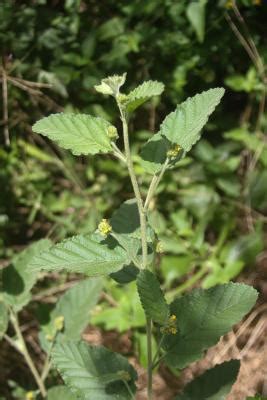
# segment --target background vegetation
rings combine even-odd
[[[205,129],[205,137],[176,168],[171,181],[167,173],[159,189],[158,212],[151,210],[151,222],[163,243],[164,252],[158,260],[162,281],[170,299],[196,284],[206,288],[232,279],[249,280],[260,290],[264,301],[266,271],[264,247],[267,203],[266,191],[267,181],[266,115],[265,111],[267,46],[266,25],[267,6],[264,1],[248,0],[236,1],[204,1],[169,0],[129,1],[34,0],[28,1],[2,1],[0,7],[0,33],[2,97],[1,111],[0,186],[0,246],[1,268],[5,268],[16,253],[37,239],[47,237],[55,241],[72,234],[92,231],[103,217],[109,217],[112,209],[128,198],[131,191],[126,172],[111,158],[74,157],[33,133],[30,128],[36,120],[52,112],[77,111],[103,116],[115,125],[119,124],[113,107],[94,91],[93,86],[107,75],[126,72],[133,87],[144,80],[151,79],[163,81],[166,86],[160,107],[156,99],[137,112],[132,124],[132,141],[135,151],[135,167],[140,179],[144,179],[138,153],[140,146],[158,127],[158,120],[187,97],[210,87],[225,86],[226,94],[219,108]],[[133,296],[131,285],[123,288],[112,281],[106,281],[103,301],[90,322],[101,327],[102,331],[116,329],[123,334],[134,326],[134,344],[140,349],[144,346],[143,317],[139,303]],[[62,277],[45,275],[35,290],[35,299],[22,314],[30,335],[34,335],[38,307],[44,303],[55,303],[55,295],[77,278],[69,276]],[[18,376],[14,366],[7,362],[5,372],[1,372],[1,394],[7,398],[17,398],[11,381]],[[28,390],[29,379],[21,370],[20,385]],[[10,380],[9,388],[4,389],[2,383]],[[145,131],[143,121],[148,121]]]

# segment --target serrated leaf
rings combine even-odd
[[[137,376],[133,367],[128,363],[127,359],[101,346],[97,347],[91,346],[83,342],[69,342],[64,344],[56,344],[52,354],[52,359],[53,363],[57,368],[62,376],[67,386],[69,386],[75,394],[85,400],[119,400],[131,400],[132,396],[127,387],[127,384],[133,393],[136,392],[135,382]],[[127,383],[126,385],[122,378],[126,379]]]
[[[0,302],[0,339],[2,338],[6,331],[7,330],[9,317],[8,314],[8,310],[5,304],[1,301]]]
[[[20,311],[31,299],[31,295],[30,291],[36,282],[38,277],[38,271],[33,272],[30,268],[30,264],[33,258],[42,251],[48,249],[51,245],[51,240],[45,239],[32,244],[26,249],[14,257],[11,264],[3,270],[2,277],[2,284],[3,298],[6,303],[13,307],[16,312]]]
[[[57,386],[50,388],[47,392],[47,400],[78,400],[79,398],[72,393],[70,389],[65,386],[61,385],[62,386]]]
[[[69,340],[76,340],[80,339],[82,333],[88,324],[90,319],[90,313],[97,303],[103,284],[101,278],[89,278],[77,283],[76,285],[66,291],[59,299],[55,307],[50,314],[50,321],[41,327],[40,340],[43,348],[47,351],[49,348],[49,344],[47,340],[47,336],[54,337],[56,332],[55,320],[59,317],[64,317],[63,330],[59,333],[57,333],[56,340],[58,342]]]
[[[68,114],[61,113],[57,114],[53,114],[38,121],[33,125],[32,130],[47,137],[52,140],[56,141],[59,146],[70,151],[75,155],[84,155],[110,152],[112,149],[110,140],[107,134],[107,129],[110,125],[110,123],[103,119],[98,117],[94,117],[86,114]]]
[[[188,152],[191,148],[200,138],[200,132],[208,120],[208,118],[220,101],[224,93],[224,88],[214,88],[196,95],[193,97],[188,99],[180,105],[178,105],[177,109],[166,117],[160,127],[160,133],[166,137],[171,142],[180,145],[185,152]]]
[[[230,283],[223,285],[217,286],[207,290],[197,289],[175,300],[170,306],[170,312],[177,316],[178,326],[178,331],[176,335],[168,335],[163,346],[167,353],[165,359],[168,364],[174,367],[183,368],[192,362],[200,358],[205,350],[216,343],[220,337],[229,331],[233,325],[237,323],[248,313],[255,303],[258,295],[256,290],[252,287],[247,285],[236,283]]]
[[[137,287],[141,303],[145,312],[146,316],[156,322],[163,325],[167,323],[169,315],[169,308],[167,304],[160,286],[159,282],[154,274],[148,270],[143,270],[138,274],[137,281]]]
[[[101,80],[101,84],[99,85],[94,86],[96,91],[100,93],[108,95],[112,95],[116,97],[119,93],[120,87],[125,83],[126,79],[126,73],[122,74],[124,75],[115,75],[105,78]]]
[[[59,316],[64,316],[64,330],[62,334],[65,339],[74,340],[79,339],[81,334],[89,322],[90,313],[97,303],[100,295],[103,284],[102,279],[98,278],[89,278],[78,283],[67,291],[59,300],[52,314],[53,319]]]
[[[151,81],[151,80],[145,82],[138,86],[128,94],[128,98],[126,106],[128,112],[132,112],[138,107],[148,100],[151,97],[160,95],[163,91],[164,87],[163,83],[156,81]]]
[[[117,271],[122,268],[122,266],[129,263],[128,257],[125,251],[122,247],[118,246],[114,248],[109,248],[106,244],[100,243],[94,239],[92,235],[78,235],[52,246],[48,251],[43,252],[32,260],[31,265],[31,270],[36,271],[44,270],[51,271],[57,271],[64,270],[68,272],[81,273],[90,276],[95,276],[106,275]]]
[[[231,360],[231,361],[220,364],[211,369],[207,370],[205,373],[198,377],[187,385],[183,394],[176,397],[175,400],[225,400],[230,391],[232,386],[236,379],[239,371],[240,365],[240,361],[236,360]]]

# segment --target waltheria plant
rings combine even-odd
[[[206,290],[198,289],[177,298],[169,305],[166,300],[154,267],[156,253],[162,251],[157,236],[148,222],[150,203],[166,170],[171,170],[184,156],[200,138],[202,129],[224,94],[224,88],[211,89],[186,100],[164,119],[159,130],[143,147],[140,153],[141,164],[145,174],[151,175],[151,181],[145,197],[145,188],[141,188],[135,173],[129,139],[128,122],[135,109],[154,96],[160,96],[165,86],[157,81],[146,81],[127,94],[120,92],[127,75],[107,77],[95,88],[99,93],[112,96],[117,104],[122,124],[122,129],[117,128],[102,118],[84,114],[55,114],[40,120],[33,127],[33,131],[54,140],[60,146],[71,151],[74,155],[111,154],[128,170],[134,194],[133,198],[126,201],[113,214],[110,219],[102,219],[96,231],[86,235],[75,236],[55,245],[48,244],[44,241],[34,252],[28,264],[30,277],[42,271],[64,271],[82,274],[90,278],[79,283],[61,298],[53,315],[53,320],[41,336],[42,347],[48,352],[48,361],[59,371],[66,385],[47,389],[43,377],[40,384],[36,378],[42,397],[57,398],[98,400],[117,399],[135,399],[137,373],[124,357],[103,347],[92,346],[79,338],[87,322],[87,309],[96,303],[96,286],[101,287],[99,276],[108,275],[121,284],[136,280],[136,286],[146,318],[147,352],[147,399],[153,399],[153,373],[160,363],[165,363],[170,369],[182,369],[202,357],[204,351],[211,346],[249,311],[256,301],[257,293],[253,288],[243,284],[228,283]],[[183,394],[176,395],[175,399],[224,399],[229,392],[239,370],[239,362],[234,360],[215,367],[188,385]],[[4,301],[14,320],[17,311],[11,299],[6,295]],[[124,146],[121,150],[116,143],[121,134]],[[152,350],[153,336],[157,343],[157,350]]]

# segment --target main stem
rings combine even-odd
[[[16,313],[15,314],[12,310],[11,313],[11,321],[17,336],[22,346],[22,350],[20,350],[32,374],[35,379],[37,386],[38,386],[42,396],[44,399],[46,396],[46,390],[43,382],[33,362],[29,353],[24,339],[20,329],[19,324]]]
[[[147,243],[146,232],[147,228],[146,215],[146,210],[144,209],[143,202],[138,184],[134,170],[131,154],[129,140],[128,127],[127,120],[125,112],[119,104],[119,108],[123,127],[123,135],[125,151],[127,165],[131,181],[136,199],[137,203],[140,220],[141,237],[142,251],[142,267],[146,269],[147,263]]]
[[[148,252],[147,245],[147,221],[146,210],[144,207],[142,198],[136,176],[134,170],[131,154],[129,140],[128,126],[126,114],[120,104],[118,104],[120,112],[123,128],[123,135],[125,151],[127,165],[137,204],[140,220],[141,239],[142,251],[142,268],[147,268],[147,256]],[[152,366],[152,320],[149,318],[147,318],[146,326],[147,340],[147,358],[148,362],[147,373],[148,377],[147,390],[147,394],[148,400],[153,400],[152,383],[152,375],[153,371]]]

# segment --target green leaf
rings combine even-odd
[[[52,246],[49,250],[43,252],[32,260],[31,265],[31,269],[34,271],[38,270],[57,271],[64,270],[69,272],[80,273],[90,276],[106,275],[117,271],[123,267],[121,266],[128,264],[129,260],[125,251],[125,250],[118,246],[112,249],[105,244],[100,243],[94,239],[92,235],[78,235]]]
[[[145,82],[138,86],[132,91],[128,94],[127,99],[126,107],[128,112],[131,112],[148,100],[151,97],[160,95],[163,91],[164,90],[164,86],[161,82],[155,81],[151,81],[151,80]]]
[[[153,273],[148,270],[143,270],[138,274],[137,281],[137,287],[141,303],[145,312],[146,316],[156,322],[163,325],[167,323],[169,315],[169,308],[167,304],[162,291],[159,283],[156,277]]]
[[[190,363],[200,358],[205,350],[216,343],[220,337],[229,331],[233,325],[237,323],[248,313],[255,303],[257,298],[257,291],[252,287],[248,285],[233,283],[217,286],[207,290],[197,289],[175,300],[170,306],[170,312],[177,316],[178,326],[178,331],[176,335],[168,335],[163,346],[167,353],[165,359],[168,365],[180,368],[184,368]]]
[[[152,137],[143,147],[140,154],[141,158],[141,164],[146,171],[151,174],[155,174],[160,171],[167,157],[167,151],[171,148],[171,143],[159,132],[152,136]]]
[[[116,97],[119,93],[120,87],[125,83],[126,79],[126,73],[122,74],[124,75],[118,76],[120,75],[115,75],[105,78],[101,80],[101,84],[95,86],[95,90],[100,93],[108,95],[112,95]]]
[[[205,8],[207,0],[200,0],[197,2],[193,2],[189,4],[186,10],[186,13],[187,17],[196,33],[198,39],[200,43],[202,43],[204,39],[205,31]]]
[[[100,152],[105,153],[112,151],[111,143],[106,131],[110,125],[110,123],[103,119],[85,114],[68,114],[60,113],[58,114],[53,114],[38,121],[34,124],[32,128],[34,132],[41,134],[52,140],[56,141],[59,146],[65,149],[71,150],[74,155],[84,155],[100,153]]]
[[[185,152],[188,152],[191,148],[200,138],[200,132],[208,120],[208,118],[220,101],[224,93],[224,88],[214,88],[196,95],[192,98],[188,98],[185,102],[178,106],[176,110],[168,115],[163,122],[160,128],[160,133],[166,137],[171,142],[180,145]]]
[[[62,386],[56,386],[49,389],[47,393],[47,400],[64,400],[78,400],[78,397],[75,396],[70,390],[70,389],[65,386],[61,385]]]
[[[231,388],[235,381],[237,377],[239,371],[240,365],[240,361],[236,360],[231,360],[231,361],[220,364],[211,369],[206,371],[205,373],[198,377],[187,385],[183,394],[178,396],[177,396],[175,400],[224,400],[231,390]]]
[[[1,301],[0,302],[0,339],[2,338],[6,331],[7,330],[9,317],[8,314],[8,310],[5,304]]]
[[[64,316],[64,330],[62,334],[67,339],[72,340],[79,339],[81,334],[89,322],[90,313],[97,303],[99,298],[102,287],[102,279],[98,278],[90,278],[80,282],[66,292],[59,300],[52,314],[54,319],[60,316]]]
[[[62,295],[51,313],[49,322],[41,327],[42,328],[40,338],[41,344],[46,351],[49,347],[49,344],[47,340],[47,335],[53,338],[56,334],[55,320],[59,317],[64,317],[63,329],[61,333],[57,333],[56,340],[61,342],[67,340],[79,340],[82,333],[88,324],[90,319],[90,313],[97,303],[102,287],[102,280],[99,278],[89,278],[78,283],[73,287],[66,291],[63,296]]]
[[[125,284],[131,282],[136,279],[137,276],[139,272],[139,268],[132,264],[128,264],[130,265],[125,266],[120,270],[114,273],[110,274],[110,277],[120,284]]]
[[[114,212],[110,221],[111,223],[113,233],[114,232],[117,234],[130,234],[133,236],[137,237],[137,233],[140,228],[140,219],[138,211],[137,203],[135,199],[131,199],[126,201]]]
[[[4,269],[2,275],[2,284],[3,298],[6,303],[13,307],[16,312],[20,311],[31,299],[31,295],[30,291],[36,282],[38,277],[38,271],[32,271],[30,268],[30,264],[33,258],[42,251],[47,250],[51,245],[51,240],[45,239],[34,243],[13,258],[11,265]]]
[[[133,398],[127,387],[127,385],[134,394],[136,390],[135,383],[137,376],[133,367],[128,363],[127,359],[101,346],[97,347],[91,346],[83,342],[69,342],[64,344],[56,344],[52,354],[52,359],[53,363],[57,368],[62,376],[67,386],[69,386],[75,394],[85,400],[119,400],[129,400]]]

